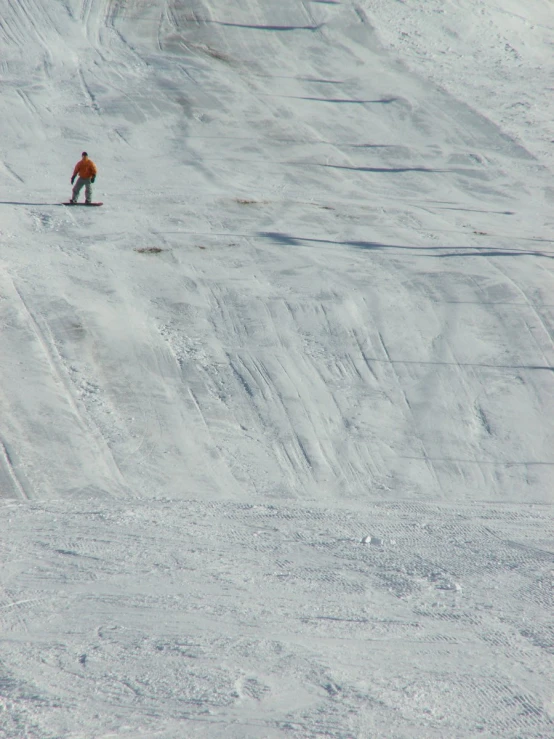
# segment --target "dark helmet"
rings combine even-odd
[[[87,152],[85,151],[83,151],[82,154],[82,156],[88,156]]]

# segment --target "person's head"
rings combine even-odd
[[[87,158],[88,156],[87,152],[85,151],[83,152],[82,153],[82,158]]]

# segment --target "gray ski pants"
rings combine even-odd
[[[92,193],[91,178],[83,178],[79,176],[76,182],[73,187],[72,193],[72,197],[75,201],[78,200],[79,195],[84,185],[85,188],[85,194],[86,202],[90,202],[92,198]]]

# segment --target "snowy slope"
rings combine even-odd
[[[0,733],[10,737],[238,737],[545,738],[554,734],[553,632],[554,348],[551,85],[554,8],[550,2],[441,2],[202,0],[0,0],[2,150],[0,157],[0,353],[2,360],[0,447],[0,639]],[[72,168],[85,148],[100,168],[94,195],[105,202],[103,209],[64,209]]]

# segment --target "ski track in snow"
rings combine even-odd
[[[492,735],[547,737],[553,724],[545,704],[552,651],[552,631],[540,616],[551,604],[553,551],[545,548],[550,507],[415,504],[405,502],[368,504],[363,512],[342,509],[173,500],[103,503],[90,499],[86,507],[64,500],[8,508],[12,526],[3,541],[2,555],[10,564],[1,577],[0,620],[2,625],[5,698],[11,711],[4,721],[5,730],[20,731],[25,720],[32,736],[34,718],[42,728],[81,721],[91,736],[97,735],[95,717],[101,714],[106,735],[141,720],[133,735],[176,736],[184,730],[198,736],[367,736],[394,730],[398,736],[477,735],[484,724]],[[32,675],[33,698],[18,693],[21,675]],[[526,687],[520,671],[531,664],[537,681]],[[23,553],[21,532],[39,524],[40,537],[26,536]],[[46,623],[40,631],[29,627],[39,615]],[[71,637],[68,643],[59,641],[60,628]],[[519,609],[505,608],[516,599]]]
[[[551,151],[553,106],[545,92],[551,69],[554,15],[547,0],[476,3],[284,0],[277,2],[66,0],[0,0],[0,106],[5,144],[0,155],[0,354],[2,361],[0,448],[0,735],[15,739],[146,737],[467,739],[474,736],[545,739],[554,735],[552,486],[554,466],[554,334]],[[95,193],[103,209],[63,209],[73,164],[85,147],[100,168]]]

